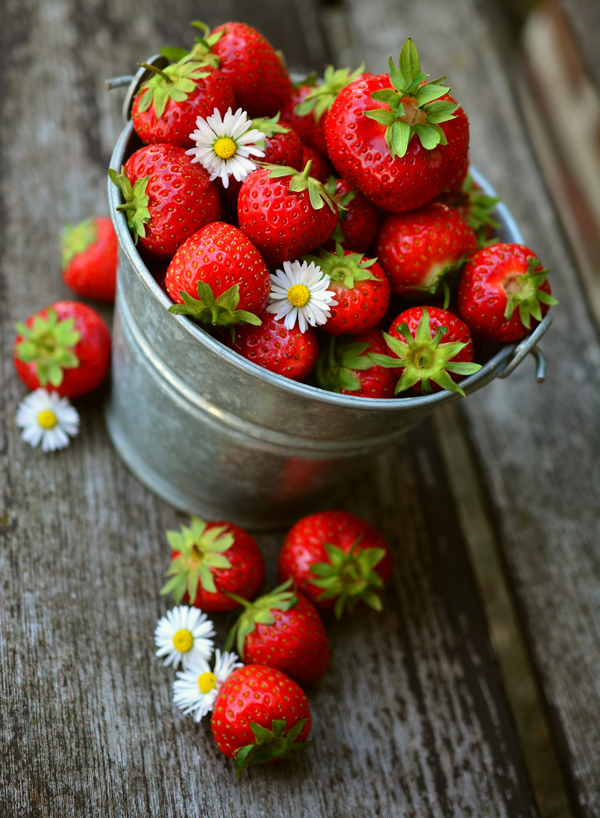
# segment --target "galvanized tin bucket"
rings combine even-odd
[[[108,432],[120,456],[143,484],[179,509],[211,519],[226,519],[250,528],[280,527],[330,502],[341,487],[373,455],[393,445],[398,438],[441,405],[460,398],[452,393],[379,400],[334,394],[275,375],[237,355],[187,318],[169,314],[170,300],[153,278],[133,245],[124,215],[115,209],[120,202],[117,190],[109,181],[109,203],[119,243],[118,283],[113,335],[112,387],[106,413]],[[544,360],[536,345],[552,321],[549,315],[522,343],[506,345],[478,372],[460,383],[468,395],[498,377],[507,377],[530,352],[536,357],[538,381],[544,378]],[[137,144],[131,122],[123,130],[111,157],[111,168],[119,169]],[[503,240],[521,243],[524,239],[506,207],[500,204],[496,212]],[[494,189],[473,169],[474,178],[490,196]]]

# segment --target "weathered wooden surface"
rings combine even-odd
[[[317,746],[294,764],[253,771],[237,784],[230,765],[211,744],[207,723],[199,727],[173,708],[170,687],[174,675],[153,657],[152,629],[168,603],[157,595],[169,555],[162,532],[179,524],[181,516],[141,487],[115,457],[103,428],[99,395],[79,403],[84,423],[80,438],[65,452],[45,457],[21,443],[13,416],[22,393],[10,361],[13,322],[67,293],[59,279],[56,237],[60,224],[105,208],[104,185],[107,158],[119,127],[118,100],[102,91],[104,77],[129,71],[133,62],[165,43],[180,44],[189,38],[184,21],[200,16],[216,23],[214,6],[188,2],[169,8],[157,2],[11,2],[5,3],[2,35],[2,247],[0,366],[2,374],[0,444],[0,734],[3,762],[0,766],[0,816],[9,818],[110,816],[353,816],[528,816],[534,810],[474,583],[429,424],[377,465],[366,481],[355,486],[347,505],[379,525],[393,544],[397,565],[385,615],[364,614],[331,629],[333,660],[330,672],[311,694]],[[256,24],[286,50],[292,67],[318,66],[323,47],[311,26],[312,6],[299,0],[294,3],[219,4],[219,19],[241,18]],[[281,537],[260,538],[271,564]]]
[[[561,303],[555,311],[554,325],[542,346],[549,359],[548,383],[536,388],[530,362],[506,381],[497,381],[463,403],[484,477],[493,502],[500,534],[550,710],[550,717],[566,774],[579,815],[597,816],[600,803],[600,566],[597,549],[600,530],[600,423],[600,347],[575,273],[525,135],[511,82],[502,69],[518,63],[504,48],[501,19],[490,11],[490,4],[469,0],[449,4],[440,0],[418,3],[376,0],[366,4],[353,0],[348,4],[352,29],[370,70],[385,70],[387,57],[396,54],[406,35],[415,38],[424,66],[432,75],[447,74],[456,98],[464,103],[472,124],[472,161],[485,173],[513,212],[528,242],[551,269],[552,288]]]

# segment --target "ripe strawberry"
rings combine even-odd
[[[253,172],[245,179],[238,198],[238,217],[240,227],[261,252],[267,264],[275,266],[287,260],[296,259],[303,254],[313,251],[329,238],[337,222],[337,206],[322,184],[310,176],[310,162],[301,173],[284,166],[270,165]]]
[[[292,93],[281,109],[281,122],[292,127],[304,144],[313,148],[322,156],[327,157],[327,146],[323,127],[325,117],[318,124],[311,109],[308,114],[298,114],[297,112],[306,97],[316,86],[316,72],[301,82],[293,86]]]
[[[311,718],[308,700],[300,687],[283,673],[275,669],[253,664],[235,670],[225,682],[214,705],[211,720],[211,729],[217,746],[227,757],[237,759],[237,778],[247,766],[266,763],[291,756],[292,752],[304,749],[313,743],[306,741],[310,731]]]
[[[134,100],[131,117],[136,132],[144,144],[167,143],[190,149],[195,144],[189,135],[195,130],[197,117],[205,118],[213,114],[216,108],[223,115],[229,108],[236,109],[236,99],[234,91],[226,76],[211,66],[202,66],[188,58],[161,69],[151,65],[141,64],[154,73],[152,77],[141,86]]]
[[[309,146],[303,145],[301,166],[303,169],[310,160],[311,164],[311,176],[321,182],[324,186],[332,174],[332,168],[329,162],[319,154],[316,150]]]
[[[76,293],[85,298],[113,302],[115,297],[118,242],[111,220],[103,217],[91,217],[75,225],[65,225],[61,234],[62,256],[62,274],[65,284]]]
[[[318,609],[327,612],[334,611],[338,619],[346,607],[351,611],[361,599],[376,610],[382,610],[382,602],[379,593],[391,575],[392,563],[388,545],[380,533],[369,524],[352,514],[342,511],[329,511],[313,514],[303,518],[294,525],[287,535],[279,555],[278,568],[279,581],[283,582],[291,578],[300,591],[310,599]]]
[[[279,122],[280,114],[278,113],[273,118],[258,118],[252,120],[252,127],[265,134],[264,144],[257,143],[258,147],[263,148],[265,155],[261,162],[269,164],[282,165],[299,170],[304,166],[303,157],[303,145],[299,137],[291,127]]]
[[[344,250],[338,243],[335,255],[323,249],[315,256],[306,256],[305,261],[316,263],[330,279],[328,289],[336,294],[337,306],[331,306],[331,314],[322,328],[331,335],[353,335],[359,332],[364,332],[376,326],[384,316],[390,301],[390,285],[384,272],[375,259],[369,259],[360,254]]]
[[[462,168],[468,153],[468,121],[466,115],[448,94],[449,89],[441,86],[442,80],[425,82],[427,75],[421,72],[418,54],[412,40],[407,40],[402,49],[398,68],[390,61],[390,73],[359,79],[341,91],[332,107],[326,123],[326,134],[329,157],[340,174],[355,188],[376,205],[393,212],[403,212],[425,204],[452,183]]]
[[[331,336],[328,349],[324,349],[319,358],[316,370],[317,381],[322,388],[331,391],[360,397],[379,398],[392,398],[398,378],[394,370],[385,368],[376,364],[368,357],[368,353],[386,354],[387,348],[381,331],[373,329],[363,334],[352,338],[344,339],[336,344],[336,338]]]
[[[397,316],[390,326],[389,334],[383,334],[392,356],[375,353],[369,355],[372,361],[383,367],[396,369],[400,377],[395,390],[396,394],[410,388],[426,394],[444,389],[464,395],[464,391],[455,382],[465,375],[470,375],[481,369],[481,365],[473,363],[473,344],[469,328],[451,312],[431,306],[427,307],[411,307]],[[399,358],[402,365],[398,366]]]
[[[449,283],[455,278],[468,257],[474,254],[478,248],[476,236],[457,210],[439,202],[432,202],[408,213],[390,214],[384,218],[378,235],[376,251],[379,262],[387,274],[393,293],[401,297],[416,299],[428,293],[434,294],[442,289],[445,295],[445,305],[449,304]]]
[[[166,575],[171,577],[161,590],[161,595],[171,593],[176,604],[183,602],[208,612],[223,612],[235,609],[240,603],[231,598],[232,594],[251,600],[259,593],[265,578],[264,561],[255,540],[244,530],[233,523],[221,522],[206,523],[197,517],[192,516],[190,528],[182,527],[181,532],[167,531],[166,536],[172,551],[172,560]]]
[[[41,386],[69,398],[76,398],[84,395],[98,387],[107,375],[110,363],[110,334],[101,317],[91,308],[78,302],[62,301],[53,304],[28,318],[26,323],[16,323],[17,335],[14,346],[14,361],[17,373],[28,388],[34,390]]]
[[[179,248],[167,270],[166,281],[167,290],[176,305],[168,310],[173,313],[193,316],[198,321],[220,327],[242,323],[261,324],[256,314],[261,312],[267,303],[270,291],[270,280],[267,268],[259,252],[245,234],[237,228],[223,222],[215,222],[207,225],[192,236]]]
[[[319,679],[326,671],[330,656],[329,644],[324,626],[314,606],[300,592],[289,590],[292,582],[286,582],[265,595],[251,602],[235,597],[245,608],[228,636],[225,650],[231,650],[235,641],[237,652],[245,663],[262,665],[278,669],[301,685],[311,684]]]
[[[232,348],[242,356],[262,367],[290,379],[300,381],[305,379],[314,368],[318,357],[318,334],[315,328],[309,326],[303,334],[297,324],[291,329],[287,328],[283,320],[277,320],[266,311],[258,315],[262,323],[258,326],[244,326],[237,330]]]
[[[128,159],[120,175],[113,169],[109,170],[110,178],[119,189],[125,202],[116,209],[124,211],[135,240],[150,257],[161,259],[170,259],[183,242],[205,225],[218,219],[222,211],[216,185],[209,181],[209,174],[201,165],[192,163],[191,159],[179,146],[159,144],[141,148]]]
[[[536,254],[524,245],[501,243],[478,251],[466,265],[459,282],[458,293],[458,303],[461,316],[473,331],[492,341],[500,342],[517,341],[529,334],[546,313],[551,305],[555,305],[559,302],[552,296],[550,286],[546,279],[549,269],[544,269]]]
[[[460,214],[474,231],[480,248],[494,243],[493,234],[500,226],[493,216],[496,205],[500,202],[500,198],[488,196],[474,181],[469,173],[463,180],[459,190],[453,185],[438,196],[437,200],[457,209]]]
[[[349,184],[343,179],[336,179],[331,175],[325,186],[329,193],[339,201],[338,224],[326,246],[327,250],[332,248],[334,241],[343,245],[345,249],[362,253],[366,252],[376,237],[379,225],[379,210],[359,193],[353,190]]]
[[[203,30],[203,37],[198,39],[191,53],[193,59],[217,65],[219,69],[229,80],[234,90],[238,104],[252,117],[263,117],[272,116],[280,110],[292,92],[292,85],[286,70],[279,56],[267,40],[255,29],[244,23],[228,22],[217,27],[212,32],[202,23],[192,23]]]

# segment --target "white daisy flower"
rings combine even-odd
[[[171,664],[176,669],[181,661],[184,670],[192,666],[197,662],[201,660],[205,662],[211,658],[214,648],[214,644],[212,638],[215,634],[213,623],[199,608],[184,606],[177,606],[170,611],[158,622],[155,632],[155,644],[159,647],[155,654],[160,657],[165,656],[164,666]]]
[[[252,128],[252,121],[248,119],[247,113],[240,108],[234,113],[230,107],[222,118],[219,110],[215,107],[213,115],[206,118],[198,117],[196,121],[197,129],[190,134],[190,138],[196,142],[196,146],[185,152],[193,157],[191,162],[199,162],[210,174],[210,181],[220,177],[225,188],[229,186],[229,176],[233,175],[237,181],[242,181],[259,166],[249,156],[265,157],[264,151],[253,143],[264,142],[264,134],[260,131]]]
[[[69,445],[70,437],[76,436],[79,431],[80,419],[77,411],[69,402],[67,398],[61,397],[55,392],[49,392],[42,387],[29,394],[20,404],[16,414],[16,422],[19,427],[23,428],[22,439],[27,442],[33,447],[37,447],[41,443],[42,452],[52,451],[64,448]]]
[[[330,315],[330,307],[336,305],[335,292],[328,290],[330,279],[314,262],[309,263],[297,261],[283,261],[283,270],[277,269],[275,275],[270,276],[272,284],[269,304],[266,309],[271,313],[275,313],[275,320],[285,319],[284,323],[287,329],[293,329],[297,320],[301,333],[306,332],[307,326],[316,326],[325,324]]]
[[[213,709],[214,704],[225,681],[235,669],[243,666],[236,654],[227,652],[222,653],[218,648],[216,652],[214,669],[212,672],[207,662],[202,660],[184,672],[177,672],[178,679],[173,683],[174,703],[186,714],[194,714],[194,720],[198,722]]]

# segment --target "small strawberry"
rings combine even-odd
[[[125,202],[116,208],[124,212],[135,240],[150,257],[160,259],[170,259],[185,240],[205,225],[219,219],[221,211],[220,201],[215,184],[209,181],[209,175],[205,169],[192,161],[181,147],[161,144],[143,147],[134,153],[127,161],[120,175],[113,169],[109,170],[110,178],[119,189]]]
[[[301,115],[296,113],[308,94],[316,87],[316,73],[313,73],[294,86],[291,95],[281,109],[281,122],[292,127],[303,143],[313,148],[322,156],[327,157],[327,146],[323,128],[324,120],[318,124],[311,109],[309,113]]]
[[[75,225],[65,225],[61,235],[62,257],[62,274],[65,284],[76,293],[85,298],[110,302],[115,299],[118,241],[111,220],[103,217],[91,217]]]
[[[260,254],[244,233],[234,226],[221,222],[212,222],[189,238],[177,251],[168,268],[166,278],[167,289],[176,306],[169,308],[170,313],[189,315],[202,323],[221,327],[244,323],[261,325],[257,315],[266,306],[270,291],[270,280],[267,268]]]
[[[332,168],[329,162],[319,154],[316,150],[309,146],[303,145],[302,159],[301,166],[303,169],[310,160],[311,168],[310,172],[312,177],[316,179],[324,185],[325,185],[332,174]]]
[[[390,73],[364,77],[347,86],[338,95],[327,118],[326,133],[329,157],[341,176],[373,203],[389,211],[401,212],[421,206],[435,197],[454,180],[462,168],[468,153],[469,130],[467,116],[448,94],[449,89],[441,85],[443,79],[426,82],[427,75],[421,72],[419,57],[413,42],[409,38],[402,48],[398,67],[390,60]]]
[[[437,200],[457,209],[458,211],[475,233],[480,248],[494,243],[493,234],[501,226],[494,218],[494,212],[496,205],[500,202],[500,198],[487,195],[475,182],[469,173],[463,180],[461,186],[458,190],[453,186],[442,193]]]
[[[16,324],[17,334],[14,347],[14,361],[17,373],[28,388],[34,390],[41,386],[68,398],[81,397],[99,386],[107,375],[110,364],[110,334],[102,318],[91,308],[78,302],[62,301],[53,304],[28,318],[27,322]]]
[[[238,198],[238,217],[240,227],[262,254],[267,264],[274,266],[313,251],[329,238],[337,222],[337,205],[322,184],[310,176],[310,161],[301,173],[287,166],[269,165],[250,174],[245,180]]]
[[[246,767],[256,764],[262,764],[290,757],[294,751],[305,749],[313,743],[305,741],[310,733],[311,717],[307,697],[300,687],[283,673],[275,669],[257,665],[247,665],[234,671],[225,682],[214,704],[211,721],[211,729],[218,748],[228,757],[236,759],[238,779]]]
[[[309,326],[304,333],[297,324],[292,329],[286,328],[284,320],[277,320],[266,311],[258,315],[262,323],[258,326],[244,326],[238,329],[232,348],[242,356],[262,367],[292,380],[304,380],[314,368],[318,357],[318,335],[316,330]]]
[[[496,342],[517,341],[529,334],[546,313],[551,305],[555,305],[559,302],[552,296],[550,286],[546,279],[549,270],[544,268],[535,253],[524,245],[501,243],[478,251],[466,265],[459,282],[458,293],[458,303],[461,316],[471,329],[487,339]]]
[[[278,112],[273,118],[257,118],[252,120],[252,127],[262,132],[266,136],[263,143],[257,142],[258,147],[262,148],[265,153],[263,162],[269,164],[282,165],[299,170],[304,166],[303,155],[303,145],[299,137],[291,127],[279,122],[280,115]]]
[[[195,144],[189,135],[195,130],[197,117],[205,118],[213,114],[216,108],[223,115],[229,108],[236,108],[235,92],[226,76],[211,66],[202,66],[188,58],[162,68],[146,64],[140,64],[154,74],[141,86],[133,102],[131,118],[136,132],[144,144],[163,143],[173,144],[183,148],[191,148]]]
[[[200,22],[191,23],[203,31],[203,37],[197,39],[196,44],[190,55],[192,59],[215,64],[228,79],[233,87],[238,104],[252,117],[264,117],[276,115],[293,92],[291,82],[281,59],[268,41],[254,28],[244,23],[230,22],[220,25],[211,32],[208,26]]]
[[[338,224],[326,247],[332,249],[329,245],[338,242],[346,249],[364,254],[376,237],[379,225],[379,210],[359,193],[352,189],[350,185],[343,179],[336,179],[331,175],[325,186],[329,193],[339,201],[338,214]]]
[[[319,679],[325,672],[329,663],[330,653],[326,631],[316,610],[306,597],[296,591],[290,590],[291,582],[289,581],[251,602],[236,597],[237,601],[244,606],[244,610],[230,632],[224,650],[231,650],[235,643],[239,655],[245,663],[262,665],[278,669],[301,685],[311,684]]]
[[[379,593],[391,575],[392,563],[388,545],[380,533],[369,524],[352,514],[342,511],[329,511],[313,514],[303,518],[294,525],[287,535],[279,555],[278,566],[279,582],[291,579],[302,593],[312,601],[319,610],[326,612],[334,611],[338,619],[347,607],[351,612],[361,600],[376,610],[382,610],[382,602]]]
[[[323,350],[317,363],[316,374],[319,385],[326,390],[359,397],[380,398],[393,398],[398,377],[393,370],[379,366],[372,361],[368,353],[384,354],[388,351],[381,330],[373,329],[363,334],[337,342],[336,336],[331,336],[328,348]]]
[[[259,592],[264,582],[265,574],[264,561],[255,540],[245,531],[233,523],[221,522],[206,523],[193,515],[190,527],[182,527],[181,532],[167,531],[166,536],[172,551],[172,560],[166,575],[171,578],[160,591],[161,595],[171,594],[176,604],[183,602],[208,612],[223,612],[235,609],[240,604],[232,598],[231,594],[252,600]]]
[[[481,365],[473,363],[473,344],[469,328],[451,312],[435,307],[419,307],[411,308],[398,315],[391,325],[389,334],[383,334],[392,356],[375,353],[368,355],[373,362],[383,367],[396,369],[400,377],[395,390],[396,394],[411,388],[426,394],[444,389],[464,396],[464,391],[454,382],[463,376],[470,375],[481,369]]]
[[[328,289],[334,293],[337,300],[337,306],[332,306],[330,315],[323,327],[326,332],[333,335],[353,335],[359,332],[365,332],[377,325],[384,316],[390,301],[390,285],[384,272],[375,259],[369,259],[360,254],[344,250],[338,243],[335,254],[322,249],[317,256],[306,256],[305,261],[316,263],[330,279]]]
[[[376,249],[378,260],[388,276],[393,293],[401,297],[415,299],[429,293],[434,294],[440,290],[444,291],[446,307],[450,299],[449,283],[455,278],[468,257],[474,254],[478,248],[476,236],[457,210],[439,202],[432,202],[422,207],[405,213],[387,215],[383,220],[378,236]]]

